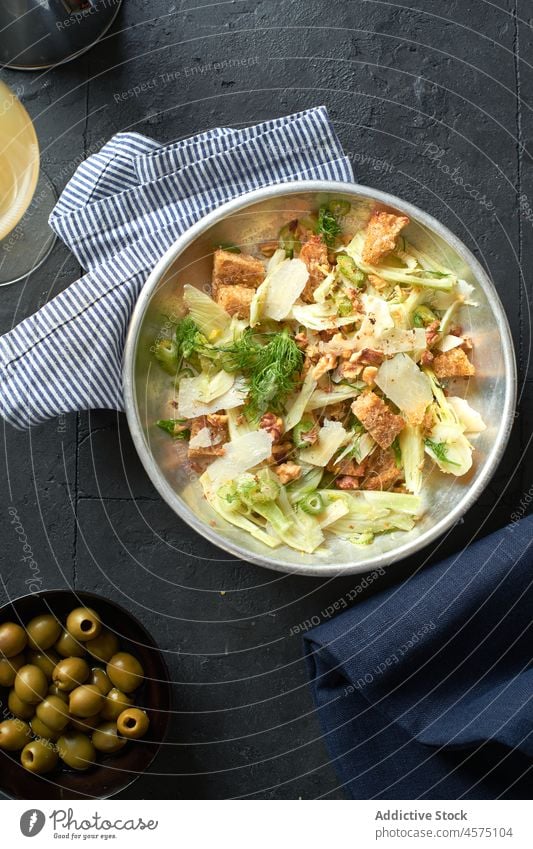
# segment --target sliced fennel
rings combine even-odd
[[[292,307],[291,317],[300,324],[309,329],[317,331],[331,329],[340,327],[354,323],[354,316],[339,316],[336,304],[330,301],[322,303],[316,303],[304,305],[296,304]]]
[[[213,509],[224,519],[231,524],[247,532],[253,537],[269,547],[274,548],[281,544],[280,538],[275,535],[270,531],[262,529],[239,510],[232,509],[225,500],[209,489],[204,489],[207,500]]]
[[[447,397],[448,403],[454,411],[459,421],[463,427],[465,433],[473,434],[477,434],[486,430],[486,426],[480,414],[472,408],[468,402],[463,398],[452,396]]]
[[[210,342],[217,340],[230,326],[231,320],[229,314],[210,297],[205,293],[186,283],[184,287],[183,299],[189,310],[189,314],[200,330]]]
[[[184,377],[180,380],[178,394],[178,416],[188,419],[214,413],[222,409],[229,409],[240,406],[244,403],[247,390],[246,384],[240,378],[236,380],[234,376],[219,371],[212,379],[204,373],[192,378]],[[227,377],[220,377],[224,373]]]
[[[449,402],[435,376],[429,368],[425,372],[430,382],[435,401],[432,408],[435,415],[435,423],[428,436],[425,440],[425,451],[436,463],[441,471],[458,476],[466,474],[472,466],[472,446],[464,435],[464,427],[453,407]]]
[[[300,422],[308,404],[316,388],[317,383],[312,374],[312,368],[307,373],[299,393],[290,401],[287,410],[285,417],[285,430],[290,431]]]
[[[424,450],[424,443],[420,427],[416,426],[407,425],[399,435],[399,442],[402,458],[406,486],[409,491],[416,495],[421,492],[423,480]]]
[[[316,389],[312,394],[307,404],[305,409],[310,412],[314,410],[325,408],[336,403],[356,397],[366,385],[363,381],[358,381],[352,386],[338,385],[329,392],[321,389]]]
[[[362,258],[362,252],[364,241],[364,234],[360,232],[356,234],[352,240],[345,248],[346,253],[353,258],[359,268],[367,274],[374,274],[387,282],[413,285],[419,287],[427,287],[432,289],[450,291],[455,285],[458,278],[450,271],[441,272],[420,268],[402,268],[389,262],[384,262],[376,266],[365,263]]]

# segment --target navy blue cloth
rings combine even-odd
[[[533,517],[529,517],[470,546],[457,555],[422,570],[398,586],[364,600],[351,609],[306,634],[305,647],[317,711],[329,752],[347,793],[354,798],[409,799],[467,799],[530,798],[532,782],[533,728],[533,638],[531,621],[533,612]]]

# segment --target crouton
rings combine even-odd
[[[212,282],[212,295],[216,300],[219,287],[236,285],[256,289],[265,278],[265,267],[261,261],[250,255],[233,253],[219,248],[214,254]]]
[[[406,424],[401,416],[394,414],[383,400],[377,396],[373,391],[362,393],[351,405],[351,410],[382,449],[387,449]]]
[[[305,264],[309,272],[309,278],[301,296],[304,301],[308,303],[313,303],[313,293],[330,271],[327,246],[319,235],[312,235],[309,240],[302,246],[299,257]]]
[[[389,490],[402,476],[402,471],[397,467],[394,455],[391,450],[378,450],[372,453],[369,460],[366,476],[361,485],[361,489],[372,490]]]
[[[396,248],[397,238],[400,232],[409,222],[409,218],[404,215],[398,215],[376,209],[372,214],[367,226],[362,253],[363,262],[373,265],[377,264],[392,251]]]
[[[435,355],[433,362],[433,370],[437,378],[469,377],[475,375],[475,368],[461,348],[454,348],[450,350]]]
[[[231,316],[235,316],[240,319],[249,319],[251,302],[255,293],[255,289],[240,285],[221,285],[217,287],[215,299],[218,304]]]
[[[190,440],[193,440],[201,431],[205,430],[205,442],[211,442],[209,444],[194,446],[189,445],[188,450],[188,454],[189,458],[202,458],[206,459],[224,455],[224,445],[228,440],[227,416],[221,415],[211,415],[209,416],[201,416],[193,420],[191,424],[191,429]]]

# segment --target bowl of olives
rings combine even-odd
[[[166,736],[171,706],[171,692],[167,666],[153,639],[137,619],[117,604],[93,593],[54,590],[19,598],[0,608],[0,788],[10,797],[26,799],[108,798],[122,790],[148,769]]]

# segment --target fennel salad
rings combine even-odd
[[[407,216],[376,207],[366,222],[346,233],[350,203],[335,199],[304,217],[282,224],[278,240],[265,242],[247,254],[231,244],[214,250],[211,295],[185,284],[184,315],[167,338],[155,342],[157,363],[173,377],[174,397],[167,412],[156,424],[182,445],[182,458],[197,474],[205,497],[217,515],[272,549],[283,544],[304,553],[327,550],[328,540],[336,536],[360,546],[372,544],[377,534],[411,530],[423,512],[424,474],[434,464],[445,474],[459,477],[471,470],[474,439],[486,426],[468,402],[447,387],[473,378],[472,342],[458,322],[458,312],[464,304],[473,305],[474,288],[408,241],[403,232],[409,221]]]

